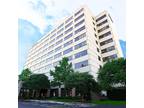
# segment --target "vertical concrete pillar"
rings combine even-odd
[[[76,92],[75,94],[76,90],[74,87],[72,90],[72,97],[75,97],[76,96]]]
[[[61,87],[59,87],[58,90],[58,97],[61,97]]]

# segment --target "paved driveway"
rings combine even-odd
[[[126,108],[126,106],[125,105],[119,106],[105,105],[91,105],[83,104],[71,105],[65,104],[51,103],[44,103],[30,102],[19,102],[18,104],[18,108]]]

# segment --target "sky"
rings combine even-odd
[[[32,46],[35,43],[43,36],[55,27],[57,21],[64,18],[64,17],[68,16],[82,5],[87,5],[94,14],[96,15],[103,11],[103,10],[107,10],[110,14],[114,22],[118,35],[120,39],[125,41],[126,39],[126,29],[125,24],[126,18],[125,20],[126,14],[126,5],[125,0],[19,0],[18,5],[19,9],[18,12],[18,39],[19,49],[18,47],[19,62],[18,60],[19,65],[18,70],[20,74],[22,70],[26,61],[27,55],[29,50]]]

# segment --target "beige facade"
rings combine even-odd
[[[106,11],[103,12],[96,16],[92,14],[92,12],[86,6],[82,6],[70,16],[63,19],[54,30],[53,30],[40,39],[30,50],[28,56],[25,66],[25,68],[30,68],[32,72],[37,73],[46,73],[46,75],[50,76],[49,74],[49,70],[53,70],[54,66],[58,65],[59,61],[64,57],[68,57],[70,62],[73,64],[73,68],[77,71],[82,72],[88,72],[94,76],[96,79],[98,70],[107,60],[122,57],[121,47],[120,49],[119,41],[118,37],[115,31],[113,26],[113,22],[108,12]]]

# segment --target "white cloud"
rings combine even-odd
[[[114,20],[120,38],[125,40],[125,1],[123,0],[118,1],[114,0],[20,0],[19,5],[19,18],[25,19],[29,21],[36,26],[40,28],[41,33],[43,34],[48,25],[55,25],[55,22],[63,17],[72,12],[78,8],[82,5],[86,4],[92,11],[95,15],[104,10],[108,10]],[[52,16],[52,18],[48,19],[49,18],[45,16]]]

